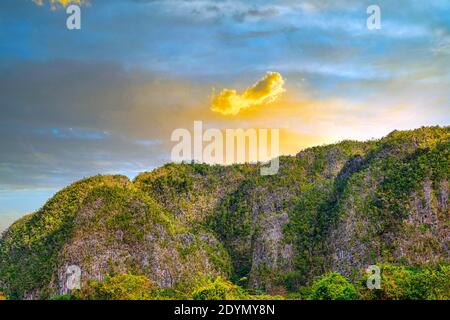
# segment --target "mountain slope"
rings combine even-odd
[[[381,140],[364,142],[346,141],[333,145],[310,148],[292,157],[280,157],[280,172],[273,176],[259,176],[259,165],[210,166],[202,164],[169,164],[150,172],[141,174],[132,182],[122,176],[99,176],[80,181],[62,190],[40,210],[17,221],[3,234],[0,244],[0,285],[10,296],[18,298],[43,298],[67,291],[64,280],[66,267],[73,264],[81,266],[83,279],[101,279],[112,273],[144,274],[161,286],[184,291],[198,275],[223,276],[248,287],[270,291],[279,288],[294,290],[307,283],[314,277],[330,270],[335,270],[351,278],[369,265],[382,262],[417,266],[450,262],[449,195],[450,161],[450,127],[432,127],[402,132],[395,131]]]

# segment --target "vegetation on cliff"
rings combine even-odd
[[[241,299],[264,298],[262,294],[309,299],[448,299],[450,243],[449,181],[450,177],[450,127],[429,127],[408,131],[395,131],[384,138],[367,142],[345,141],[332,145],[307,149],[294,156],[280,158],[280,170],[275,176],[259,176],[260,164],[223,166],[200,164],[168,164],[151,172],[142,173],[131,182],[124,176],[97,176],[80,181],[60,191],[39,210],[18,220],[0,238],[0,289],[11,299],[65,298],[108,299],[236,298]],[[370,291],[364,286],[365,268],[375,264],[381,266],[383,287],[379,290]],[[82,289],[76,297],[66,285],[66,268],[75,264],[82,269]]]

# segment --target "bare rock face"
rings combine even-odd
[[[408,217],[404,222],[404,232],[399,237],[399,245],[395,255],[406,260],[411,264],[418,265],[425,263],[434,263],[444,261],[450,257],[450,228],[448,224],[450,220],[450,212],[448,206],[448,200],[449,194],[448,185],[448,181],[444,180],[438,183],[438,191],[433,188],[433,182],[429,179],[422,182],[422,189],[412,194],[409,207],[411,212]]]
[[[422,184],[424,189],[419,192],[415,192],[410,196],[409,215],[400,224],[396,232],[387,232],[377,239],[374,235],[380,229],[374,221],[363,212],[357,210],[353,199],[348,199],[346,203],[346,213],[334,229],[330,232],[329,246],[332,253],[332,269],[348,276],[356,269],[364,269],[371,265],[388,259],[388,256],[384,257],[380,253],[385,245],[395,245],[392,256],[396,261],[406,262],[410,265],[421,265],[427,263],[437,263],[448,260],[450,256],[450,229],[448,225],[450,218],[450,213],[444,201],[437,201],[438,197],[442,197],[442,192],[446,192],[447,199],[449,194],[445,187],[448,183],[442,181],[440,191],[432,190],[431,181],[427,179]]]
[[[427,139],[407,136],[403,137],[401,132],[394,132],[390,138],[395,139],[395,144],[389,137],[380,143],[380,148],[372,151],[360,162],[359,169],[346,176],[346,185],[336,197],[337,221],[330,229],[327,244],[332,269],[350,277],[354,269],[364,269],[373,264],[386,261],[418,266],[429,263],[438,263],[448,261],[450,256],[449,246],[450,232],[449,228],[450,214],[448,206],[449,189],[448,184],[450,160],[448,154],[448,135],[442,140],[438,140],[421,132]]]
[[[59,258],[61,265],[58,271],[58,291],[62,294],[68,290],[65,285],[67,265],[77,265],[82,271],[82,278],[86,281],[90,279],[101,280],[111,273],[126,273],[132,270],[137,273],[145,275],[155,282],[162,288],[174,287],[192,279],[199,274],[214,276],[224,274],[209,261],[205,248],[216,248],[220,251],[220,244],[210,235],[207,243],[200,242],[199,235],[194,235],[180,225],[172,221],[156,203],[146,201],[138,195],[129,196],[126,190],[104,190],[97,195],[91,196],[92,200],[85,202],[74,222],[75,231],[63,248]],[[109,204],[111,193],[120,201],[115,205]],[[183,251],[190,252],[183,255]],[[209,235],[202,234],[203,238]]]
[[[289,219],[287,213],[265,215],[258,223],[261,232],[256,232],[253,240],[252,253],[252,260],[250,274],[250,282],[253,287],[271,289],[273,279],[267,278],[264,272],[286,273],[293,270],[293,261],[294,253],[292,249],[292,245],[288,243],[283,243],[284,236],[283,227],[288,223]],[[261,277],[261,271],[263,274]]]

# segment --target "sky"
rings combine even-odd
[[[171,134],[177,127],[192,130],[194,120],[202,120],[205,128],[280,128],[280,153],[293,154],[304,148],[349,139],[364,140],[381,137],[394,130],[411,129],[426,125],[450,125],[450,2],[446,0],[399,0],[395,1],[333,0],[281,0],[277,1],[247,0],[106,0],[72,1],[81,5],[81,30],[68,30],[66,26],[68,0],[1,0],[0,5],[0,214],[0,231],[24,214],[38,209],[59,189],[82,178],[98,174],[118,173],[133,177],[140,172],[152,169],[170,161]],[[367,6],[377,4],[381,11],[381,29],[367,29]]]

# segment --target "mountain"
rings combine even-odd
[[[181,292],[188,290],[199,275],[228,279],[250,290],[270,292],[292,292],[311,283],[315,277],[333,270],[355,282],[362,270],[373,264],[390,263],[394,265],[420,267],[450,263],[450,224],[449,195],[450,165],[450,127],[425,127],[410,131],[394,131],[384,138],[365,142],[349,141],[306,149],[295,156],[280,157],[280,171],[274,176],[261,176],[258,164],[224,166],[200,164],[168,164],[151,172],[142,173],[132,181],[123,176],[97,176],[79,181],[60,191],[39,210],[20,219],[4,232],[0,241],[0,287],[12,298],[40,299],[66,293],[66,267],[76,265],[82,269],[82,282],[92,279],[99,281],[112,274],[129,274],[144,275],[162,288],[171,288]]]

